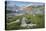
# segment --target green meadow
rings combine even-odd
[[[18,23],[15,22],[17,19],[20,19],[20,22],[22,18],[25,17],[29,20],[29,19],[32,24],[36,24],[37,25],[36,28],[44,28],[44,15],[41,15],[41,14],[36,14],[35,16],[29,14],[21,15],[21,16],[13,16],[13,17],[8,17],[7,22],[6,22],[6,30],[12,30],[12,29],[27,29],[26,27],[24,28],[20,26],[21,22]],[[30,19],[31,19],[31,20]]]

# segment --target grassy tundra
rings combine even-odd
[[[6,24],[7,24],[6,29],[24,29],[22,27],[20,27],[20,25],[21,23],[15,23],[15,22],[17,19],[20,19],[21,20],[22,17],[26,17],[28,20],[32,19],[32,21],[31,21],[33,24],[37,24],[36,28],[44,28],[44,15],[40,15],[40,14],[38,14],[34,16],[29,14],[27,15],[27,14],[26,15],[21,15],[21,16],[8,17],[8,20]],[[11,23],[12,21],[13,23]],[[10,23],[11,23],[11,24]]]

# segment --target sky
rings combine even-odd
[[[20,6],[26,6],[31,5],[29,6],[33,5],[37,5],[35,6],[39,5],[43,5],[43,3],[35,2],[26,2],[14,1],[9,1],[8,0],[7,5],[14,6],[14,5],[22,7]]]
[[[33,3],[25,2],[20,2],[10,1],[6,3],[12,6],[16,5],[17,6],[25,6]]]

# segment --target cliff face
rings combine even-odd
[[[30,12],[32,14],[44,14],[44,6],[27,6],[29,7],[25,7],[24,6],[23,11],[25,11],[29,13]]]
[[[31,11],[32,9],[32,7],[27,7],[23,8],[24,10]]]

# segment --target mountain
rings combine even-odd
[[[27,13],[36,14],[44,14],[44,7],[46,6],[42,5],[34,6],[36,5],[33,6],[23,7],[23,10],[29,12]]]

